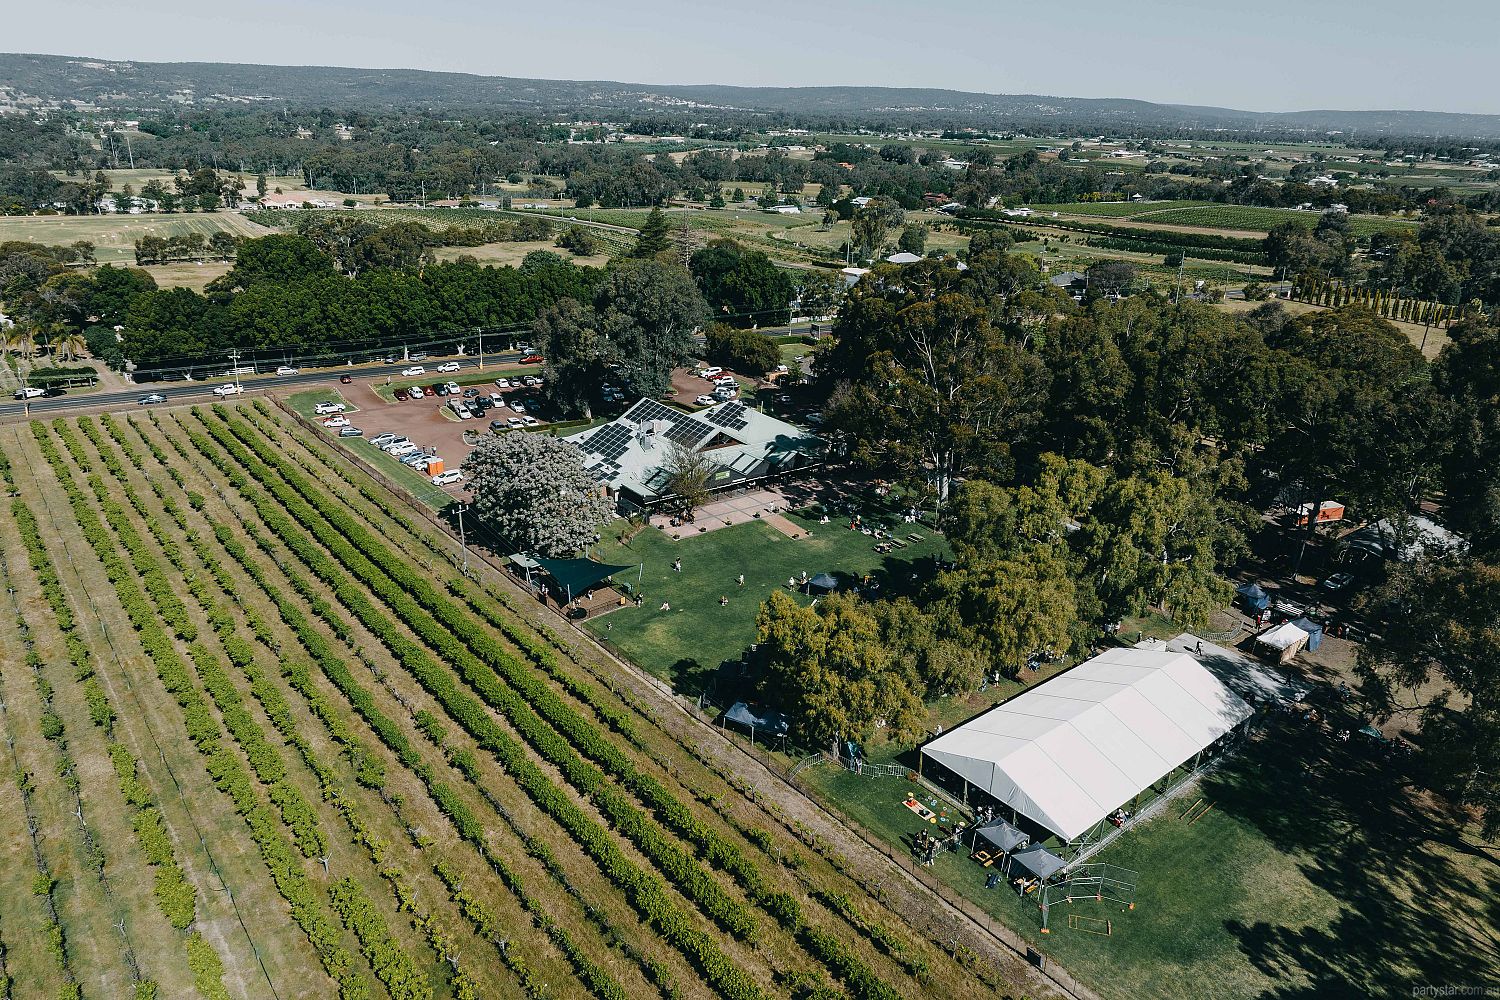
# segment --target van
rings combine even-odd
[[[430,355],[426,352],[414,352],[409,355],[409,360],[412,362],[421,362],[427,360]]]
[[[324,401],[315,405],[315,414],[321,416],[343,413],[346,409],[346,404],[339,402]]]

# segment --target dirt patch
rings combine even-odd
[[[793,539],[801,539],[806,533],[803,529],[780,514],[764,514],[761,519],[784,534]]]

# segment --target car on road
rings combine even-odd
[[[708,395],[698,395],[695,400],[696,405],[705,406],[713,405],[715,402],[714,398]]]
[[[499,388],[504,389],[510,388],[512,384],[508,378],[501,377],[494,380],[494,384]]]
[[[299,374],[299,369],[291,366],[281,366],[276,369],[275,374],[278,376],[294,376]]]
[[[396,440],[397,435],[390,432],[384,432],[373,437],[368,442],[375,447],[381,447]]]
[[[213,389],[214,394],[223,397],[243,393],[243,387],[234,383],[226,383]]]
[[[353,380],[352,374],[344,373],[340,377],[340,384],[351,384]]]
[[[338,428],[350,426],[350,421],[345,417],[341,415],[327,417],[322,423],[324,427],[333,428]]]
[[[150,405],[166,402],[166,397],[159,393],[153,393],[141,397],[137,400],[139,405]]]
[[[393,395],[395,400],[400,401],[406,401],[411,398],[411,394],[404,388],[395,388]]]
[[[411,352],[408,359],[413,362],[419,362],[427,360],[429,356],[426,352]]]
[[[460,371],[462,366],[458,361],[449,361],[437,366],[436,371],[440,373],[450,373]]]
[[[346,404],[341,402],[327,401],[323,401],[316,404],[314,408],[315,414],[321,416],[342,413],[347,409]]]
[[[520,363],[525,364],[540,364],[544,363],[544,358],[541,354],[532,353],[524,356],[520,359]]]
[[[1323,589],[1330,592],[1337,592],[1346,588],[1354,582],[1353,576],[1346,572],[1338,572],[1328,576],[1318,585]]]
[[[418,365],[413,365],[401,370],[402,377],[416,377],[427,374],[424,366]]]
[[[24,387],[14,392],[14,399],[21,400],[39,398],[45,396],[45,390],[40,388],[30,387]]]
[[[352,426],[345,426],[339,429],[339,438],[348,438],[361,437],[363,433],[362,429]]]
[[[448,470],[431,477],[431,481],[434,486],[443,487],[457,483],[462,480],[462,473],[458,470]]]
[[[711,380],[723,374],[723,368],[715,366],[706,368],[699,372],[700,376],[705,379]]]

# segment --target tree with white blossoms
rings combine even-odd
[[[613,503],[582,466],[583,451],[565,440],[540,434],[513,432],[482,439],[461,466],[469,480],[476,515],[521,551],[530,551],[549,558],[570,557],[594,541],[600,527],[614,515]]]

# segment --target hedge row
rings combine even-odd
[[[343,1000],[365,1000],[371,993],[357,972],[355,959],[341,943],[339,927],[321,910],[320,897],[291,845],[280,832],[272,812],[258,801],[250,774],[232,751],[223,744],[222,732],[205,702],[192,683],[188,669],[158,617],[158,611],[134,583],[134,573],[117,551],[108,530],[93,512],[42,422],[30,424],[40,448],[63,489],[84,538],[100,560],[145,653],[151,660],[164,689],[179,703],[188,737],[204,759],[204,766],[217,788],[229,798],[246,824],[277,889],[329,975],[337,982]],[[83,450],[73,441],[75,457]]]
[[[230,430],[279,472],[347,541],[378,562],[396,588],[377,588],[381,581],[364,580],[374,590],[409,595],[442,626],[438,636],[450,638],[439,652],[461,668],[467,654],[474,654],[543,717],[573,747],[604,767],[619,783],[651,807],[664,824],[695,845],[713,864],[731,874],[752,899],[843,980],[858,997],[893,1000],[900,994],[881,981],[837,939],[808,926],[798,901],[790,894],[774,888],[742,850],[698,818],[658,780],[640,770],[613,742],[605,738],[526,666],[485,633],[478,623],[428,581],[382,548],[382,541],[329,501],[325,491],[309,487],[305,478],[254,435],[235,429],[235,421],[225,421]],[[485,609],[466,581],[455,579],[448,588],[525,653],[529,660],[590,708],[614,730],[634,742],[635,735],[627,717],[598,697],[592,688],[563,669],[550,649],[510,621]],[[545,757],[549,753],[526,725],[516,726]],[[411,608],[390,604],[392,611],[409,624],[415,617]],[[485,698],[517,723],[503,701]],[[589,794],[593,790],[578,785],[569,774],[569,782]],[[383,506],[383,501],[366,493],[366,497]]]
[[[431,987],[417,970],[409,955],[395,941],[378,909],[370,902],[359,882],[351,877],[344,877],[333,883],[329,890],[329,897],[334,910],[354,933],[377,977],[386,988],[393,1000],[430,1000],[432,993]]]
[[[277,607],[280,615],[325,675],[412,773],[423,781],[438,808],[481,855],[574,966],[581,979],[596,996],[613,1000],[625,996],[609,974],[586,958],[565,929],[551,920],[540,903],[530,896],[509,866],[489,850],[486,829],[451,790],[439,782],[399,728],[380,712],[370,694],[356,683],[346,664],[283,591],[272,584],[229,528],[203,513],[221,547],[247,574]],[[283,675],[304,698],[345,754],[362,783],[378,788],[385,782],[382,762],[364,750],[343,719],[312,683],[307,665],[283,659]],[[350,636],[319,590],[283,567],[294,591],[301,595],[342,639]],[[546,986],[536,979],[518,951],[507,947],[501,950],[501,960],[515,973],[528,995],[544,996]],[[218,578],[225,575],[202,539],[189,532],[189,542]],[[272,552],[270,542],[251,528],[247,531],[266,552]],[[164,462],[166,457],[148,439],[147,444]],[[458,975],[454,975],[454,991],[461,992]],[[614,931],[606,922],[604,928],[607,938]]]
[[[412,640],[357,586],[351,584],[336,567],[336,563],[300,534],[304,524],[347,566],[362,568],[375,577],[373,565],[332,530],[316,530],[318,518],[289,488],[273,481],[270,470],[246,451],[219,421],[204,421],[204,426],[232,460],[197,433],[189,432],[189,442],[220,469],[263,520],[359,621],[381,640],[411,674],[443,706],[445,711],[510,773],[516,783],[541,810],[559,823],[612,881],[621,886],[645,921],[694,962],[717,991],[728,997],[761,997],[761,991],[720,949],[711,937],[693,926],[668,895],[660,879],[631,862],[612,841],[604,829],[575,804],[526,756],[519,743],[492,719],[483,704],[465,692],[450,673],[420,645]],[[439,630],[426,615],[414,626],[425,639],[432,640]],[[253,487],[238,463],[263,484],[270,495]],[[744,919],[742,909],[719,914],[732,923]],[[685,878],[684,890],[702,889],[701,884]],[[704,900],[706,909],[718,909],[711,898]]]

